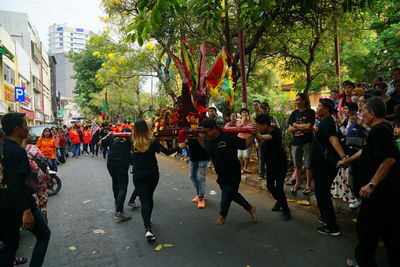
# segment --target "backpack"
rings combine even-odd
[[[362,126],[358,124],[352,124],[348,129],[347,135],[346,138],[346,145],[350,147],[362,148],[365,145],[366,141],[367,132],[365,128]]]

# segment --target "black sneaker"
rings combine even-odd
[[[115,219],[122,221],[127,221],[131,219],[131,216],[129,216],[122,212],[116,212],[114,216]]]
[[[321,224],[326,225],[325,221],[323,219],[321,215],[318,219],[318,220]]]
[[[284,210],[282,214],[283,218],[284,221],[288,221],[291,220],[291,214],[290,210]]]
[[[148,241],[155,241],[155,239],[156,239],[154,235],[150,229],[147,229],[145,233],[145,237],[147,240]]]
[[[280,206],[278,202],[276,202],[272,208],[271,210],[274,212],[281,211],[282,211],[282,207]]]
[[[338,231],[332,230],[331,230],[325,226],[324,226],[317,228],[317,229],[319,233],[330,235],[333,236],[340,236],[341,234],[341,232],[337,230]]]

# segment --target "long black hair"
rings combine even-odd
[[[311,106],[310,102],[309,97],[307,94],[303,93],[299,93],[295,96],[300,96],[304,101],[305,99],[305,106],[308,108],[312,107]]]
[[[45,138],[44,132],[45,133],[47,131],[49,131],[50,135],[51,138],[52,134],[52,133],[50,128],[45,128],[43,131],[41,136],[44,138]]]

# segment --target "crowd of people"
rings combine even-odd
[[[292,136],[292,144],[289,150],[284,146],[283,133],[277,120],[270,112],[269,103],[253,101],[253,113],[244,107],[237,113],[218,115],[216,108],[210,106],[207,117],[201,121],[201,133],[191,132],[185,141],[175,142],[156,139],[147,122],[139,119],[132,126],[128,120],[123,124],[114,125],[104,122],[101,127],[94,123],[87,125],[76,124],[70,127],[44,129],[36,145],[30,144],[29,130],[23,113],[8,113],[2,119],[3,135],[0,144],[0,238],[2,245],[0,256],[0,266],[11,266],[21,263],[22,259],[15,256],[18,246],[20,228],[32,231],[37,239],[32,255],[31,266],[42,266],[50,236],[50,230],[47,224],[45,208],[47,203],[46,182],[50,178],[47,170],[40,167],[40,158],[48,158],[52,169],[56,169],[58,164],[65,161],[71,150],[73,159],[84,155],[98,156],[100,147],[112,181],[112,191],[115,203],[115,220],[126,221],[131,218],[124,211],[131,164],[135,189],[127,205],[133,208],[140,207],[145,230],[145,237],[149,242],[156,239],[151,226],[151,217],[153,209],[153,196],[159,180],[159,170],[155,153],[170,155],[179,151],[187,157],[189,162],[189,176],[194,186],[195,197],[191,200],[201,209],[207,206],[205,190],[207,169],[211,164],[217,175],[217,182],[221,190],[219,214],[214,223],[220,225],[225,224],[232,201],[243,207],[253,222],[257,222],[256,209],[239,191],[241,175],[250,172],[249,165],[253,147],[257,151],[259,179],[266,179],[267,189],[275,200],[272,211],[281,212],[283,220],[289,221],[292,217],[284,191],[285,180],[289,165],[288,153],[292,154],[294,168],[293,175],[286,183],[292,186],[291,193],[302,189],[303,172],[307,181],[302,193],[309,194],[314,191],[320,213],[319,221],[323,224],[317,229],[320,233],[335,236],[341,235],[340,226],[336,219],[331,197],[342,198],[350,202],[352,208],[360,207],[356,228],[359,242],[355,252],[356,262],[348,261],[349,266],[376,266],[375,255],[378,242],[382,237],[388,255],[390,266],[400,266],[400,262],[396,254],[399,248],[400,236],[396,221],[396,191],[400,184],[400,69],[394,69],[392,82],[387,85],[381,77],[375,78],[370,89],[364,82],[357,85],[347,80],[343,84],[344,92],[332,90],[330,98],[321,98],[314,112],[307,95],[300,93],[296,96],[297,109],[292,112],[287,122],[287,130]],[[238,133],[223,132],[220,128],[236,128]],[[239,132],[244,127],[252,131]]]

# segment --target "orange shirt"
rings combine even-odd
[[[56,143],[55,138],[51,137],[48,138],[40,137],[37,142],[36,146],[40,149],[44,156],[48,157],[51,159],[56,159]]]

